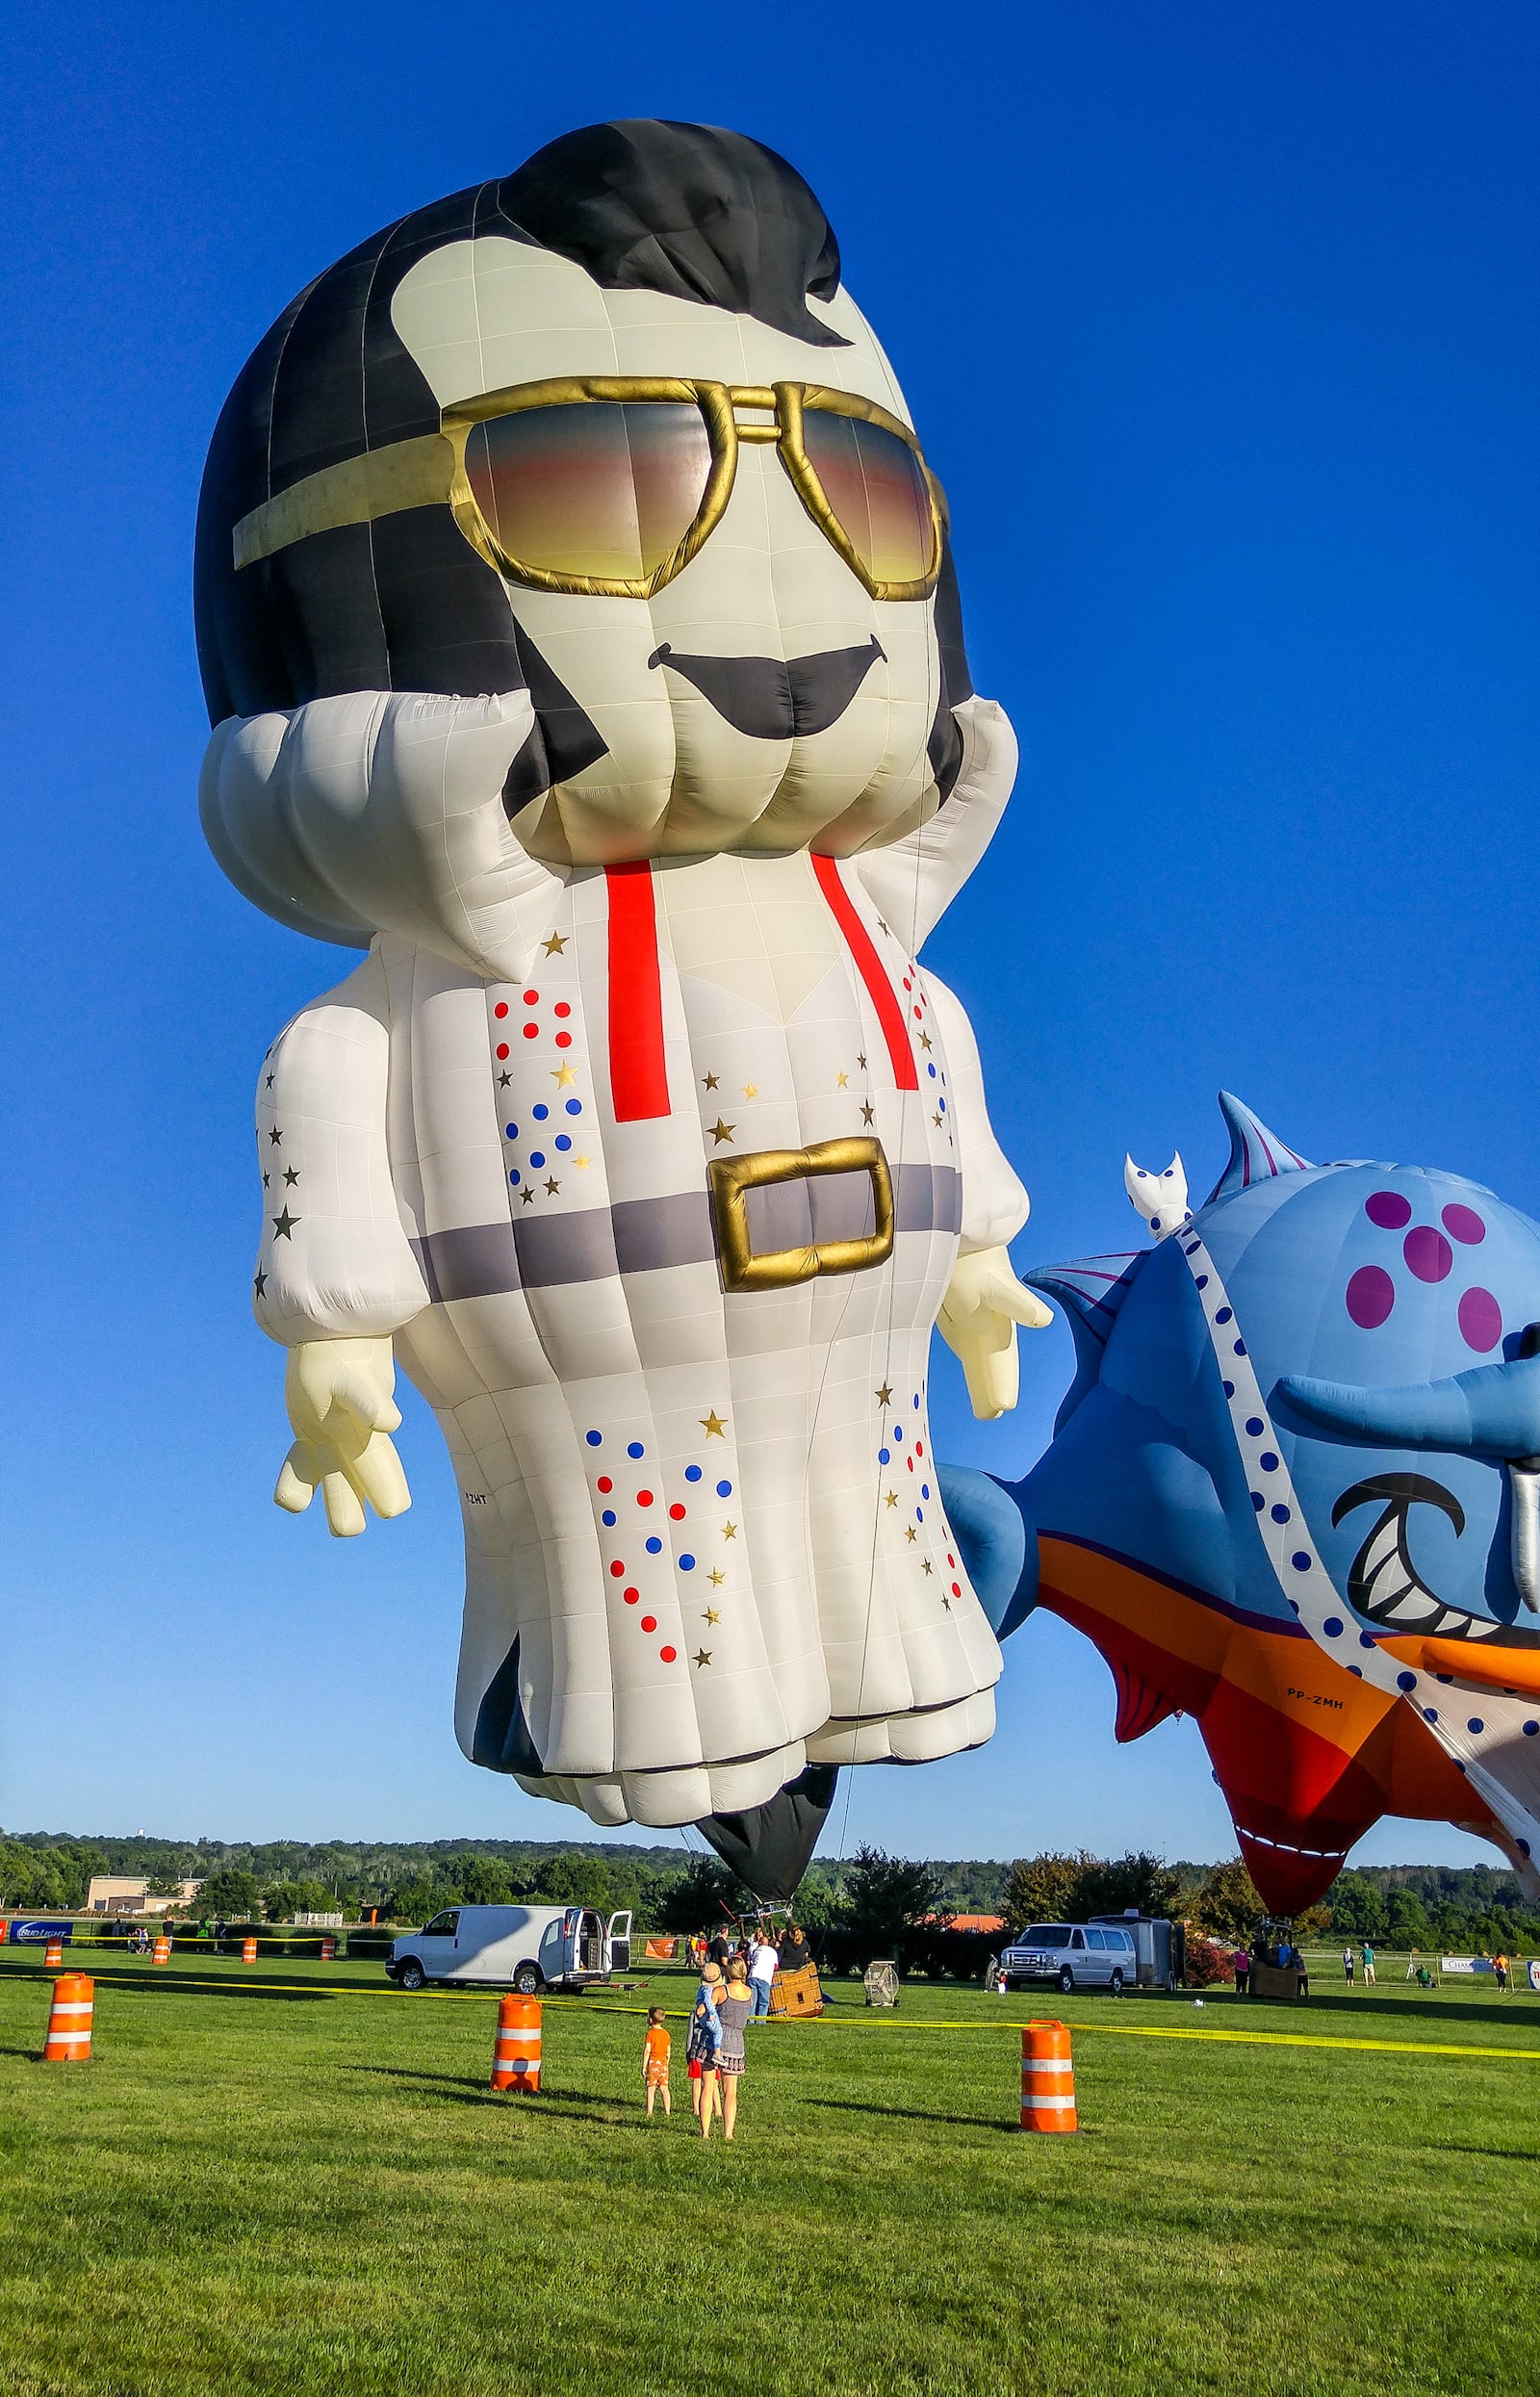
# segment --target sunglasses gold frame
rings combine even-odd
[[[443,408],[441,432],[396,443],[321,469],[249,512],[233,528],[233,556],[237,571],[316,533],[430,504],[448,504],[466,541],[500,575],[531,587],[566,594],[650,598],[681,573],[722,519],[733,487],[740,443],[774,444],[805,511],[874,599],[899,601],[927,599],[938,580],[946,513],[944,497],[911,429],[875,401],[821,386],[784,381],[769,386],[733,386],[697,378],[597,376],[550,378],[500,390]],[[509,554],[498,540],[475,497],[465,463],[469,436],[477,425],[526,410],[597,401],[688,404],[698,408],[707,432],[711,463],[701,503],[682,538],[646,578],[631,580],[571,575],[532,566]],[[867,570],[833,508],[805,448],[804,414],[809,410],[868,423],[902,441],[917,461],[929,500],[932,528],[931,556],[923,576],[904,581],[882,580]],[[738,410],[757,411],[754,421],[739,422]]]

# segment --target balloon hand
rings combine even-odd
[[[273,1502],[295,1514],[307,1509],[319,1483],[322,1492],[328,1527],[334,1537],[355,1536],[366,1529],[365,1501],[384,1519],[403,1513],[411,1504],[407,1480],[389,1434],[400,1427],[401,1417],[393,1398],[395,1376],[390,1337],[361,1337],[303,1342],[289,1351],[285,1401],[295,1438],[278,1477]]]
[[[1004,1246],[959,1256],[938,1315],[938,1328],[962,1366],[974,1415],[989,1420],[1015,1406],[1018,1395],[1019,1372],[1015,1334],[1017,1325],[1040,1328],[1052,1322],[1052,1310],[1017,1280]]]

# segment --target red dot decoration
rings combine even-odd
[[[686,1509],[682,1504],[675,1503],[669,1507],[670,1519],[677,1522],[685,1519]]]
[[[613,1482],[611,1478],[607,1476],[603,1476],[598,1479],[597,1488],[600,1493],[607,1495],[613,1490]]]
[[[567,1030],[555,1034],[555,1046],[565,1049],[572,1044],[572,1036]],[[526,1029],[532,1030],[533,1026]]]
[[[914,1458],[911,1454],[907,1460],[908,1469],[911,1474],[914,1470]]]
[[[623,1598],[628,1605],[636,1605],[639,1601],[639,1590],[633,1586],[628,1586],[623,1592]]]
[[[654,1502],[654,1494],[649,1490],[643,1490],[637,1491],[636,1500],[637,1505],[644,1508],[650,1508]]]
[[[960,1585],[955,1582],[951,1585],[951,1591],[953,1596],[960,1597],[962,1594]]]
[[[677,1661],[677,1651],[672,1645],[665,1645],[660,1650],[660,1661],[666,1663],[671,1663]]]
[[[626,1569],[623,1562],[617,1559],[611,1562],[609,1570],[612,1577],[619,1578],[623,1576]]]
[[[922,1012],[921,1007],[915,1003],[912,1012],[916,1019],[920,1018]]]
[[[656,1618],[649,1613],[641,1617],[640,1626],[644,1633],[651,1634],[656,1630]]]
[[[531,1007],[537,1005],[539,1001],[539,992],[533,989],[527,989],[524,993],[524,1002],[526,1007]]]
[[[566,1018],[572,1013],[570,1003],[563,1001],[556,1003],[553,1010],[555,1017],[559,1018]]]
[[[911,978],[907,975],[903,978],[903,987],[906,992],[911,992],[913,986]]]
[[[922,1456],[924,1453],[923,1442],[916,1440],[914,1444],[914,1454]]]
[[[506,1002],[500,1001],[496,1004],[494,1011],[495,1017],[499,1019],[505,1018],[510,1011]]]
[[[947,1559],[948,1565],[956,1570],[956,1559],[954,1555],[948,1551]]]
[[[526,1040],[535,1039],[538,1035],[538,1025],[532,1021],[526,1021],[523,1028]]]
[[[496,1054],[500,1061],[506,1059],[509,1053],[509,1048],[506,1043],[498,1044]]]

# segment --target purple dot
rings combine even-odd
[[[1486,1354],[1497,1346],[1502,1336],[1502,1310],[1495,1297],[1483,1288],[1476,1286],[1466,1291],[1459,1300],[1457,1315],[1461,1335],[1471,1350]]]
[[[1465,1245],[1476,1245],[1484,1240],[1486,1227],[1482,1219],[1475,1211],[1460,1203],[1451,1203],[1442,1208],[1441,1221],[1451,1238]]]
[[[1370,1221],[1378,1227],[1389,1230],[1400,1229],[1409,1223],[1413,1211],[1409,1200],[1401,1194],[1392,1191],[1380,1191],[1372,1195],[1366,1202],[1365,1211]]]
[[[1452,1250],[1444,1235],[1430,1226],[1421,1225],[1408,1232],[1403,1243],[1403,1255],[1409,1270],[1421,1280],[1433,1284],[1446,1278],[1452,1267]]]
[[[1361,1328],[1376,1328],[1390,1317],[1395,1302],[1395,1286],[1389,1274],[1378,1266],[1364,1266],[1354,1272],[1347,1285],[1346,1303],[1350,1319]]]

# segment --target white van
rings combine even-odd
[[[629,1969],[631,1913],[616,1913],[606,1921],[597,1913],[580,1907],[508,1905],[463,1905],[441,1910],[424,1928],[397,1938],[385,1965],[385,1973],[402,1989],[413,1993],[433,1982],[500,1986],[531,1997],[545,1990],[579,1989]]]
[[[1075,1925],[1061,1923],[1033,1923],[1002,1953],[999,1968],[1010,1988],[1033,1981],[1052,1981],[1066,1995],[1077,1987],[1107,1988],[1118,1996],[1126,1984],[1137,1984],[1138,1959],[1134,1930],[1112,1924]]]

